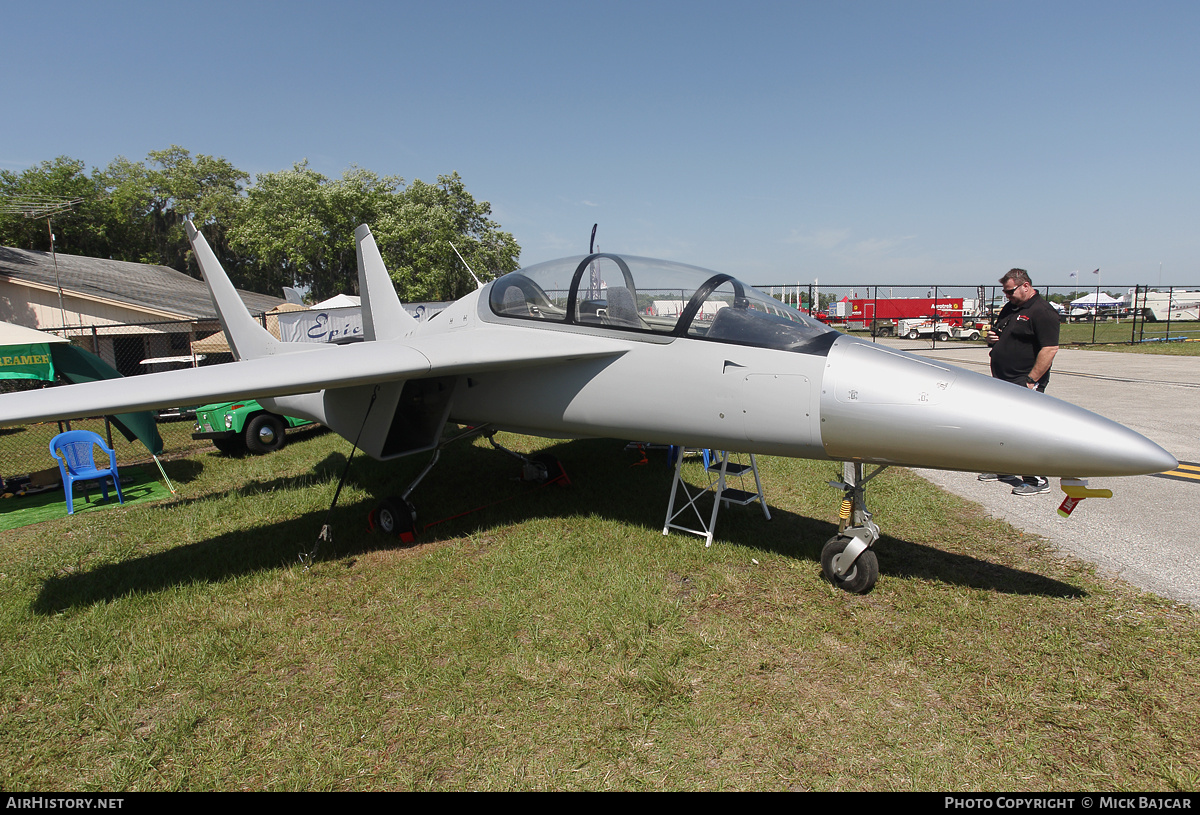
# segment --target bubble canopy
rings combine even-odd
[[[824,353],[838,335],[836,331],[728,275],[676,262],[599,252],[591,255],[544,262],[500,277],[491,284],[489,304],[494,315],[548,325],[600,326],[618,331],[700,339],[807,353]]]

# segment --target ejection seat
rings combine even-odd
[[[605,320],[606,324],[622,327],[641,329],[645,327],[637,311],[633,295],[628,288],[616,286],[607,288]]]
[[[510,285],[505,290],[503,294],[502,305],[504,315],[513,316],[526,317],[531,316],[531,311],[530,306],[523,292],[519,287]]]

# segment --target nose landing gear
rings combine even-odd
[[[871,520],[872,516],[866,507],[865,498],[866,483],[885,469],[886,465],[880,467],[864,478],[862,464],[847,462],[843,464],[843,480],[829,482],[830,486],[844,490],[839,523],[839,533],[826,542],[822,550],[821,561],[823,575],[830,583],[848,592],[859,594],[870,593],[879,578],[878,560],[871,547],[880,537],[879,527]]]

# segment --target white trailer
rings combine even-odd
[[[1163,292],[1150,291],[1142,293],[1139,298],[1144,317],[1151,321],[1195,321],[1200,320],[1200,291],[1185,291]]]

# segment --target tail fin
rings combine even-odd
[[[355,231],[363,328],[366,340],[397,339],[411,333],[419,324],[404,308],[397,295],[374,238],[366,224],[357,227]]]
[[[221,324],[235,359],[251,359],[283,353],[282,344],[252,317],[241,300],[220,263],[202,235],[188,219],[184,224],[186,232],[215,306]]]

